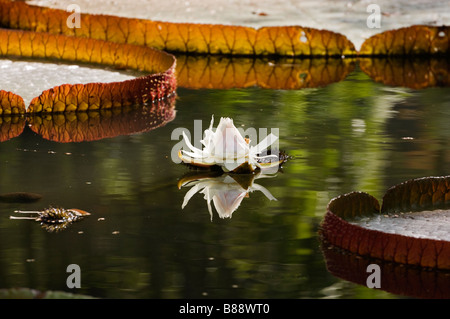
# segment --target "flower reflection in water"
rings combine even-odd
[[[208,209],[212,220],[213,216],[211,202],[212,201],[220,218],[231,218],[233,212],[237,210],[244,198],[249,197],[250,192],[260,191],[270,200],[277,200],[265,187],[253,182],[257,179],[274,177],[277,175],[267,175],[260,173],[240,175],[238,174],[230,174],[219,172],[207,172],[203,173],[190,174],[179,180],[178,188],[191,186],[191,188],[186,194],[182,206],[182,210],[186,206],[191,198],[198,192],[204,194],[204,198],[207,202]]]

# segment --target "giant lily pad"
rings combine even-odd
[[[450,229],[450,176],[443,177],[429,177],[411,180],[391,188],[386,192],[381,206],[376,198],[366,193],[358,192],[349,193],[332,199],[328,205],[327,212],[321,225],[320,234],[325,242],[361,256],[408,265],[450,271],[450,241],[449,237]]]
[[[292,56],[317,55],[338,56],[356,54],[355,47],[345,36],[331,31],[297,26],[271,27],[265,27],[257,29],[249,27],[213,24],[176,23],[119,17],[106,15],[82,14],[80,18],[81,28],[69,28],[66,23],[67,17],[67,12],[63,10],[44,8],[21,3],[2,0],[0,4],[0,25],[11,28],[60,34],[104,40],[119,43],[131,43],[174,52],[182,52],[206,54],[255,55],[283,55]]]
[[[150,131],[163,126],[174,119],[176,112],[174,107],[175,103],[175,96],[171,96],[166,99],[151,104],[147,106],[139,107],[122,108],[115,110],[109,110],[42,115],[38,114],[32,115],[28,117],[29,126],[32,130],[46,139],[62,143],[73,142],[82,142],[98,140],[118,136],[136,134]]]
[[[11,114],[17,114],[24,113],[25,109],[25,104],[23,98],[20,96],[11,92],[3,90],[0,90],[0,115],[6,114],[10,115]]]
[[[188,173],[179,180],[178,184],[178,188],[187,187],[191,187],[185,196],[182,206],[183,210],[192,197],[197,193],[204,194],[204,198],[207,202],[208,210],[212,221],[213,215],[211,203],[212,201],[220,218],[231,218],[233,213],[238,209],[244,198],[248,198],[253,191],[261,191],[269,200],[277,200],[265,187],[254,182],[256,180],[262,178],[272,178],[277,175],[266,175],[261,173],[249,174],[236,174],[224,173],[221,171],[206,171],[200,172]]]

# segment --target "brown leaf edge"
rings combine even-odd
[[[427,177],[419,179],[414,179],[390,188],[383,198],[383,205],[381,209],[378,200],[369,194],[362,192],[353,192],[336,197],[329,202],[325,216],[321,223],[319,230],[320,237],[324,242],[364,257],[375,258],[390,262],[435,269],[450,270],[450,242],[442,240],[415,238],[402,235],[385,233],[380,231],[367,229],[350,223],[345,219],[360,215],[397,212],[403,210],[414,210],[436,209],[450,206],[450,176],[443,177]]]

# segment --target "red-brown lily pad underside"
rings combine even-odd
[[[22,98],[14,93],[0,90],[0,114],[55,113],[104,109],[151,103],[165,98],[174,93],[178,84],[186,87],[225,88],[255,85],[268,88],[294,89],[321,86],[341,80],[353,69],[355,60],[360,61],[362,70],[374,79],[392,85],[403,85],[415,88],[431,86],[448,86],[449,80],[447,57],[450,51],[449,27],[419,25],[388,31],[372,36],[364,42],[359,52],[345,36],[331,31],[295,26],[254,28],[241,26],[163,22],[103,15],[80,14],[80,28],[67,27],[68,12],[61,10],[28,5],[23,2],[0,0],[0,29],[0,48],[0,56],[54,59],[72,62],[91,63],[145,71],[149,75],[126,81],[109,83],[67,84],[46,90],[26,107]],[[290,62],[278,64],[269,62],[244,64],[230,73],[229,62],[207,63],[206,73],[204,60],[196,59],[193,55],[247,57],[304,58],[293,67],[286,67]],[[414,60],[403,62],[405,57],[444,57],[443,59],[421,62]],[[181,58],[178,67],[175,56],[160,50],[175,53],[189,53],[187,57]],[[380,56],[393,58],[387,59],[374,59]],[[402,56],[401,62],[393,57]]]

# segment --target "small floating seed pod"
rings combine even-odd
[[[24,217],[10,216],[10,219],[26,219],[41,222],[42,227],[48,231],[58,231],[66,228],[72,223],[80,220],[91,214],[87,212],[79,209],[71,209],[57,208],[51,207],[41,211],[22,211],[18,210],[14,213],[36,215],[38,216],[30,216]]]

